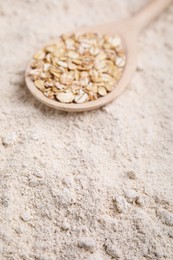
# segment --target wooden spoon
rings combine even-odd
[[[26,84],[31,93],[40,101],[45,104],[56,109],[66,111],[77,112],[91,110],[100,107],[109,103],[122,93],[122,92],[129,83],[131,78],[135,71],[137,62],[137,40],[138,36],[142,29],[148,25],[165,9],[171,4],[172,0],[153,0],[145,7],[133,17],[127,20],[117,23],[114,22],[97,26],[89,27],[80,29],[76,32],[82,33],[89,32],[96,32],[100,34],[106,34],[112,36],[117,34],[122,38],[127,57],[127,61],[125,69],[123,74],[120,80],[117,85],[109,94],[94,101],[90,101],[82,104],[78,104],[72,103],[67,104],[52,100],[44,96],[42,92],[38,90],[30,78],[29,74],[31,62],[29,64],[26,71],[25,78]]]

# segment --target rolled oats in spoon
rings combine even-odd
[[[26,84],[31,93],[40,101],[46,105],[59,110],[73,112],[81,112],[96,109],[110,103],[122,93],[128,85],[136,69],[138,48],[137,47],[137,40],[140,32],[156,18],[163,11],[173,2],[173,0],[152,0],[132,17],[120,22],[114,22],[78,29],[77,32],[69,35],[62,35],[56,40],[46,46],[34,55],[33,59],[29,63],[26,70],[25,77]]]
[[[122,45],[121,38],[118,36],[113,36],[101,35],[94,33],[87,33],[81,34],[62,35],[54,44],[48,45],[34,55],[29,74],[36,88],[40,90],[47,98],[63,103],[77,103],[79,104],[95,100],[106,95],[112,91],[121,77],[124,68],[126,64],[126,55]]]

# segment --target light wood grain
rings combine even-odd
[[[82,104],[77,104],[73,103],[67,104],[52,100],[44,96],[42,92],[37,89],[32,81],[28,75],[29,73],[31,61],[28,65],[26,70],[25,77],[26,84],[31,93],[40,101],[46,105],[59,110],[74,112],[79,112],[86,111],[98,108],[111,102],[121,94],[125,89],[128,85],[136,69],[137,59],[137,42],[138,36],[142,29],[148,25],[165,9],[172,3],[172,0],[153,0],[133,17],[130,19],[117,23],[114,22],[102,25],[78,29],[80,30],[76,31],[81,33],[88,32],[96,32],[100,34],[114,35],[118,34],[122,38],[127,57],[127,61],[125,69],[123,74],[117,86],[109,94],[94,101],[90,101]]]

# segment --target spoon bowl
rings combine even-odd
[[[46,105],[59,110],[74,112],[79,112],[91,110],[96,109],[107,104],[111,102],[123,92],[128,85],[135,71],[137,63],[137,39],[140,31],[156,17],[162,11],[173,1],[171,0],[155,0],[149,4],[136,15],[133,18],[117,23],[114,22],[102,25],[94,26],[90,27],[82,28],[76,31],[76,33],[96,32],[101,35],[105,34],[109,36],[113,36],[118,35],[122,39],[123,45],[126,55],[126,65],[124,69],[123,74],[119,81],[110,93],[103,97],[101,97],[96,100],[80,104],[72,103],[63,103],[50,99],[43,95],[41,91],[37,89],[30,77],[29,73],[31,66],[32,61],[30,61],[26,70],[25,77],[26,84],[31,93],[40,101]],[[54,43],[56,41],[52,41],[47,44]]]

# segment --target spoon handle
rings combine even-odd
[[[138,33],[142,31],[142,29],[143,29],[147,26],[161,13],[173,2],[172,0],[153,0],[140,11],[132,18],[132,22],[134,26],[137,30]]]

